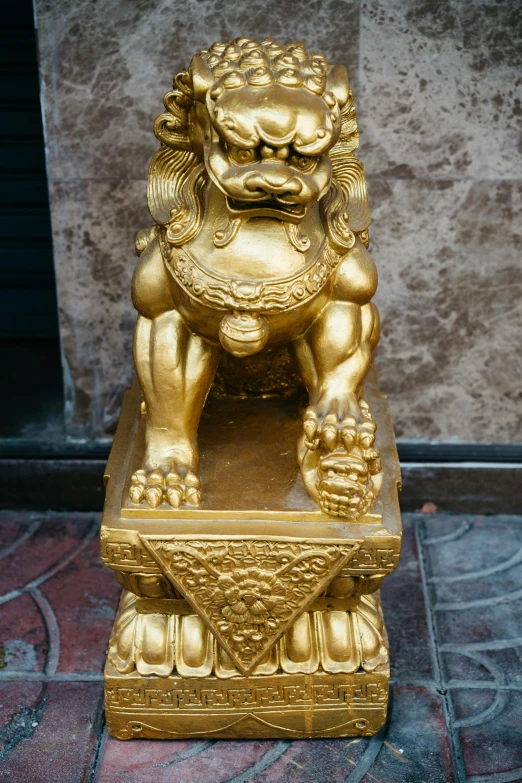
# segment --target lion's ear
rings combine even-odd
[[[341,109],[344,106],[348,100],[350,89],[348,74],[344,65],[335,65],[330,70],[327,77],[326,90],[331,91],[335,96]]]
[[[207,92],[214,83],[214,79],[211,70],[203,59],[198,54],[192,58],[189,70],[190,75],[192,80],[192,84],[195,101],[204,102],[206,97]]]

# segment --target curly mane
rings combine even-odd
[[[348,100],[341,112],[341,132],[339,140],[329,152],[333,172],[331,188],[320,202],[322,219],[330,239],[338,250],[348,249],[352,244],[351,232],[359,236],[365,245],[369,244],[368,228],[371,220],[368,194],[363,164],[354,154],[359,146],[359,135],[353,93],[350,89]]]
[[[184,71],[177,74],[174,79],[174,90],[165,95],[164,102],[166,111],[157,117],[154,124],[154,133],[161,143],[160,149],[155,153],[150,164],[148,182],[148,199],[149,209],[156,224],[167,227],[167,238],[170,244],[179,246],[191,240],[197,233],[201,225],[203,213],[203,189],[207,181],[205,166],[190,149],[188,113],[194,102],[188,71]]]

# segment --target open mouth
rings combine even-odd
[[[299,223],[305,215],[307,210],[306,206],[302,204],[289,204],[278,200],[268,199],[261,202],[240,202],[233,200],[227,196],[226,199],[228,211],[234,217],[271,217],[293,223]]]

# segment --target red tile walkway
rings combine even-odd
[[[97,533],[99,514],[1,512],[0,517],[0,779],[16,783],[202,783],[404,783],[506,783],[522,780],[522,518],[440,515],[405,515],[404,549],[400,567],[385,583],[383,600],[392,653],[393,701],[388,726],[372,739],[293,741],[117,741],[107,737],[103,720],[102,673],[107,642],[120,590],[113,574],[100,565]]]

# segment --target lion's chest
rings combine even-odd
[[[269,281],[290,276],[297,273],[307,265],[310,253],[305,254],[298,251],[291,245],[281,222],[273,219],[257,218],[249,221],[241,227],[237,236],[226,247],[217,247],[213,239],[215,231],[213,226],[205,226],[194,241],[185,247],[203,269],[226,278],[240,280]]]
[[[313,204],[304,217],[297,233],[281,220],[269,217],[255,217],[244,219],[238,232],[226,244],[221,242],[229,216],[216,197],[216,204],[209,199],[203,224],[195,239],[174,250],[166,248],[164,255],[173,285],[172,291],[177,307],[191,328],[200,331],[211,339],[216,339],[224,311],[246,313],[262,316],[270,321],[270,339],[288,339],[287,335],[302,329],[324,304],[328,280],[336,267],[337,259],[329,250],[317,210]],[[302,241],[304,246],[302,252],[295,247]]]

